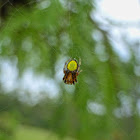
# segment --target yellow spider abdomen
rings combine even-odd
[[[67,69],[68,67],[68,70],[73,71],[75,71],[76,70],[78,66],[76,61],[72,60],[68,63]]]

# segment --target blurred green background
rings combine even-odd
[[[0,1],[0,77],[0,140],[76,140],[140,140],[140,88],[139,84],[140,80],[140,70],[139,66],[140,62],[137,58],[137,44],[138,40],[134,43],[128,43],[124,37],[124,41],[127,45],[131,54],[131,58],[127,62],[119,57],[113,48],[108,31],[101,28],[101,25],[93,19],[90,13],[96,11],[96,7],[94,1],[88,0],[18,0],[9,1],[9,0]],[[75,85],[65,85],[62,80],[63,76],[63,68],[65,61],[71,58],[82,59],[81,69],[83,70],[78,77],[78,83]]]

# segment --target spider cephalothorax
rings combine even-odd
[[[75,84],[76,81],[77,83],[77,76],[79,75],[80,71],[81,59],[79,59],[79,65],[75,59],[69,59],[69,60],[65,62],[64,69],[63,70],[65,75],[64,75],[63,79],[64,83],[69,84]]]

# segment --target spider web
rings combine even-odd
[[[55,77],[57,80],[57,84],[52,87],[52,89],[55,88],[59,91],[55,94],[57,94],[61,91],[60,84],[59,80],[60,81],[61,81],[63,76],[63,67],[66,60],[68,60],[69,57],[74,57],[79,58],[81,57],[80,54],[76,48],[71,40],[72,36],[71,31],[71,27],[69,27],[68,35],[69,33],[70,46],[72,47],[72,51],[75,52],[73,56],[68,56],[67,53],[67,49],[66,47],[63,51],[63,57],[56,62],[56,69],[59,69],[56,74]],[[108,102],[113,105],[117,104],[115,103],[103,95],[103,93],[98,93],[98,95],[94,95],[95,100],[96,99],[94,103],[91,99],[87,104],[87,107],[90,113],[92,112],[93,113],[100,116],[100,115],[104,115],[103,111],[105,109],[104,106],[101,101],[102,99],[103,98]],[[91,47],[88,51],[89,55],[93,56],[93,55],[97,56],[98,59],[104,63],[106,63],[108,61],[109,57],[106,53],[105,50],[106,49],[104,45],[101,44],[103,43],[98,43],[95,48],[91,49]],[[118,115],[117,117],[123,117],[120,114],[120,116],[118,114],[120,113],[117,113],[128,109],[127,106],[131,104],[132,100],[130,97],[134,98],[133,97],[132,95],[127,96],[124,91],[118,91],[118,89],[117,87],[113,87],[114,93],[119,93],[118,95],[120,99],[121,101],[122,99],[123,110],[118,109],[120,108],[115,108],[117,109],[113,111]],[[8,28],[8,25],[9,27],[12,20],[12,19],[17,13],[21,15],[22,17],[26,18],[27,21],[30,22],[29,17],[26,17],[24,14],[20,9],[29,5],[39,4],[36,0],[30,1],[32,2],[27,3],[23,6],[17,8],[8,0],[6,2],[2,4],[1,8],[5,5],[9,4],[15,9],[15,13],[11,15],[7,23],[6,24],[5,28]],[[79,83],[75,86],[63,85],[65,90],[70,94],[75,94],[75,88],[76,88],[80,89],[83,85],[87,88],[86,89],[92,90],[92,86],[90,82],[91,81],[86,78],[85,79],[85,81],[80,81],[79,79]],[[92,63],[92,61],[87,59],[89,58],[87,57],[84,58],[86,59],[81,61],[85,63],[82,63],[81,68],[84,71],[80,74],[84,73],[86,77],[90,77],[91,72],[89,72],[88,68],[90,68],[90,63]],[[124,129],[119,123],[108,114],[106,112],[107,117],[112,121],[114,126],[121,128],[124,133],[129,137],[131,137],[137,128],[133,129],[130,134],[126,133]],[[100,31],[96,30],[94,33],[93,38],[98,42],[103,39],[103,37]],[[97,84],[102,87],[106,86],[108,89],[110,86],[110,85],[103,82],[100,82],[96,76],[94,80],[97,86]],[[101,75],[105,74],[104,73],[104,71],[100,71],[92,70],[92,73],[98,73]],[[127,117],[131,116],[131,110],[128,110],[128,113],[126,110],[125,114]],[[71,14],[69,11],[69,15],[67,18],[70,25],[71,23]],[[52,79],[47,79],[52,85],[54,84],[54,80]],[[57,52],[57,49],[51,46],[51,42],[49,47],[53,48],[54,53]],[[45,7],[43,7],[44,1],[42,1],[42,6],[40,3],[40,8],[45,9]],[[7,107],[1,109],[0,112],[3,110],[5,110],[9,107],[7,104]],[[119,73],[118,73],[115,75],[121,77],[121,72]],[[134,75],[129,74],[129,77],[134,78]],[[49,3],[46,3],[46,7],[48,6],[49,8]],[[43,81],[40,80],[40,78],[37,79],[41,81],[41,82],[45,82],[45,80]],[[61,2],[64,4],[66,3],[62,0]],[[56,91],[50,90],[50,91],[51,93]],[[70,4],[70,2],[67,6],[68,6],[69,9]],[[89,66],[87,66],[87,64],[85,62],[89,63]],[[38,102],[39,99],[38,99],[34,101],[37,102]],[[59,10],[56,6],[56,10],[58,10],[59,12]],[[55,95],[51,97],[53,98],[57,95]],[[35,75],[33,74],[33,77],[31,77],[32,79]],[[112,63],[118,63],[116,62],[118,61],[114,62]],[[100,114],[100,112],[99,110],[102,110]],[[113,41],[115,40],[112,37]],[[50,85],[49,83],[48,88]],[[11,62],[10,65],[12,65]],[[96,110],[94,109],[95,107],[96,109]],[[71,1],[66,1],[69,2]],[[27,77],[29,76],[28,74]],[[36,85],[38,84],[37,82]]]

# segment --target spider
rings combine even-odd
[[[71,59],[71,57],[67,62],[66,60],[63,70],[64,74],[65,74],[63,78],[64,83],[68,84],[72,84],[70,85],[75,84],[76,81],[77,83],[77,77],[81,71],[80,72],[81,59],[79,59],[79,65],[75,59]]]

